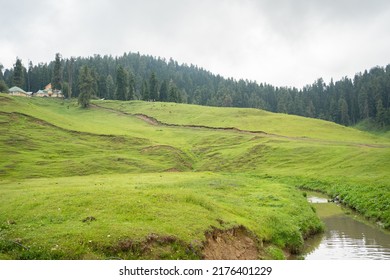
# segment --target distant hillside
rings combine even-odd
[[[4,79],[9,87],[16,85],[26,90],[35,92],[42,88],[50,82],[63,90],[67,97],[69,92],[76,98],[79,94],[79,73],[82,66],[87,66],[91,69],[94,82],[94,93],[98,98],[128,100],[136,99],[173,102],[225,107],[258,108],[274,112],[285,113],[328,120],[345,125],[353,125],[363,120],[369,120],[381,128],[388,128],[390,124],[390,65],[384,67],[376,67],[357,74],[352,78],[346,77],[339,81],[332,82],[326,85],[321,78],[301,89],[275,87],[266,83],[258,83],[253,81],[228,79],[194,65],[180,64],[171,58],[168,62],[164,59],[137,53],[125,53],[119,57],[95,55],[87,58],[63,58],[57,53],[56,60],[46,64],[30,65],[23,69],[19,60],[14,69],[6,69],[4,73]],[[0,72],[0,81],[3,76]]]
[[[39,125],[40,121],[73,133],[84,133],[102,136],[122,136],[131,138],[130,144],[126,144],[130,154],[119,152],[122,156],[128,154],[127,160],[117,162],[107,154],[107,169],[120,165],[127,172],[139,172],[144,168],[151,171],[164,171],[172,168],[176,170],[198,170],[254,172],[267,170],[272,173],[305,176],[311,174],[316,178],[342,178],[347,181],[356,179],[383,182],[387,182],[390,173],[385,172],[389,165],[389,139],[380,136],[320,120],[282,114],[277,114],[255,109],[221,108],[171,103],[132,101],[94,101],[91,108],[87,110],[80,109],[74,102],[55,99],[14,97],[12,99],[2,94],[1,111],[5,113],[18,113],[32,117]],[[42,162],[37,165],[16,165],[20,168],[36,169],[43,174],[54,171],[63,174],[61,170],[54,169],[49,171],[42,170]],[[25,149],[28,141],[17,141],[21,136],[10,136],[10,141],[18,147]],[[105,165],[101,152],[96,155],[88,152],[89,156],[101,158],[101,166]],[[96,162],[91,159],[90,172],[94,172]],[[152,145],[159,145],[156,149],[139,151]],[[46,155],[48,151],[40,143],[38,146]],[[59,137],[54,143],[69,142]],[[5,153],[9,152],[11,145],[4,145]],[[18,153],[12,156],[20,157],[24,154]],[[14,127],[16,135],[20,128]],[[135,155],[130,156],[132,147]],[[118,139],[118,144],[125,140]],[[168,158],[160,157],[167,154]],[[89,152],[87,141],[85,145]]]

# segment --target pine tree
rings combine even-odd
[[[4,67],[0,62],[0,80],[4,80],[4,78],[3,71]]]
[[[106,94],[105,98],[110,99],[114,99],[115,89],[115,85],[113,79],[111,75],[108,75],[106,78]]]
[[[169,101],[168,100],[168,84],[166,80],[165,79],[161,85],[160,89],[160,93],[159,100],[163,102]]]
[[[359,117],[360,119],[364,119],[369,118],[369,100],[367,91],[365,86],[360,89],[360,90],[357,97],[358,98],[359,112]]]
[[[78,98],[78,102],[79,104],[82,108],[86,108],[89,106],[91,97],[95,94],[94,89],[94,84],[95,82],[92,75],[90,70],[87,66],[83,66],[80,71],[79,78],[79,89],[80,93]]]
[[[152,72],[152,73],[150,77],[149,84],[149,97],[151,101],[157,101],[159,97],[158,92],[158,82],[156,77],[155,72]]]
[[[284,92],[280,93],[277,99],[277,112],[282,113],[288,113],[287,104],[288,106],[287,102],[286,93]]]
[[[69,96],[69,86],[68,82],[63,82],[62,85],[62,92],[64,95],[65,96]]]
[[[116,81],[116,99],[119,100],[127,100],[128,98],[128,75],[127,71],[122,67],[124,66],[119,66],[117,70]]]
[[[61,90],[62,88],[62,69],[61,60],[61,56],[58,52],[55,57],[54,67],[53,69],[52,88],[54,89]]]
[[[141,96],[142,100],[147,101],[149,100],[149,91],[148,86],[146,81],[144,80],[141,87]]]
[[[231,97],[230,93],[225,93],[225,94],[222,99],[222,107],[232,107],[233,101],[232,97]],[[179,100],[178,101],[179,103]]]
[[[68,98],[71,99],[73,86],[73,73],[74,61],[76,60],[72,57],[67,61],[68,79],[69,88],[68,89]]]
[[[8,88],[4,80],[3,71],[2,73],[3,66],[4,65],[0,64],[0,93],[3,92],[8,92]]]
[[[339,102],[340,117],[339,119],[340,123],[344,125],[348,125],[350,121],[348,110],[348,105],[345,99],[340,97]]]
[[[0,93],[3,93],[8,92],[8,88],[4,80],[0,80]]]
[[[384,127],[386,123],[386,111],[384,107],[381,99],[379,99],[377,100],[376,109],[376,122],[382,127]]]
[[[134,77],[132,73],[129,73],[128,76],[128,91],[127,100],[132,100],[134,99],[135,91],[135,82]]]
[[[97,88],[98,88],[97,92],[99,97],[101,98],[105,98],[107,95],[107,91],[106,93],[107,88],[106,83],[106,77],[98,74],[99,78],[97,82]]]
[[[311,99],[310,101],[309,99],[305,114],[305,116],[313,118],[314,116],[315,118],[315,108]]]
[[[177,87],[173,81],[171,81],[169,85],[169,89],[168,100],[170,102],[175,102],[177,103],[179,98],[178,97],[178,91]]]
[[[33,67],[32,61],[30,61],[29,64],[27,74],[27,89],[30,93],[31,89],[31,74]]]
[[[24,71],[22,64],[22,62],[18,57],[14,66],[13,78],[13,82],[14,86],[20,87],[20,88],[24,89],[25,86]]]

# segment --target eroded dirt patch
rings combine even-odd
[[[136,117],[152,125],[158,125],[161,123],[154,118],[143,114],[142,114],[134,114]]]
[[[206,233],[206,241],[204,245],[203,254],[203,258],[207,260],[254,260],[259,258],[259,254],[257,245],[257,241],[255,237],[248,230],[241,226],[233,229],[225,230],[216,229],[211,232]]]

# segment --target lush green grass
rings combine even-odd
[[[109,108],[93,107],[86,110],[80,109],[74,101],[34,98],[18,98],[0,94],[0,258],[105,258],[112,257],[133,258],[199,258],[205,231],[213,227],[226,228],[243,225],[257,236],[260,244],[272,244],[264,253],[263,257],[275,257],[284,249],[298,251],[304,237],[320,228],[319,222],[311,208],[296,188],[302,187],[318,190],[342,197],[346,204],[390,228],[390,141],[385,137],[326,122],[250,109],[217,108],[165,103],[104,101],[94,101],[97,105]],[[189,124],[211,127],[236,127],[243,130],[261,130],[269,134],[253,134],[238,131],[188,127]],[[164,123],[184,126],[152,125],[132,115],[137,113],[152,116]],[[153,249],[146,252],[143,248],[151,233],[159,236]],[[94,216],[96,221],[82,223],[83,218]],[[21,245],[31,247],[27,251]]]
[[[260,137],[249,144],[237,140],[238,145],[225,148],[221,151],[216,152],[208,145],[201,151],[210,156],[204,159],[202,168],[217,171],[221,169],[233,172],[238,170],[271,175],[281,178],[293,178],[301,182],[321,182],[314,185],[310,183],[305,186],[331,194],[346,197],[345,203],[370,218],[384,221],[386,227],[390,229],[390,147],[388,138],[386,133],[371,133],[360,131],[324,121],[273,113],[252,109],[223,108],[192,106],[170,103],[125,102],[121,103],[109,101],[97,101],[98,105],[130,113],[141,113],[152,116],[166,123],[188,125],[202,125],[214,127],[234,127],[244,130],[264,131],[279,136],[271,137]]]
[[[11,179],[22,178],[69,176],[78,175],[116,173],[162,171],[173,168],[182,171],[191,169],[192,159],[180,150],[170,146],[155,145],[148,139],[136,137],[113,135],[98,135],[80,132],[74,132],[54,127],[42,121],[27,116],[14,113],[0,113],[0,118],[3,122],[0,128],[0,140],[2,144],[0,150],[2,157],[0,161],[0,173],[2,177]]]
[[[372,146],[363,142],[354,144],[341,142],[333,143],[318,141],[310,141],[248,134],[231,131],[158,126],[150,125],[132,116],[120,114],[95,108],[88,110],[81,110],[74,104],[56,100],[18,98],[7,103],[2,109],[9,112],[18,111],[37,117],[45,121],[38,120],[19,114],[2,114],[1,139],[4,144],[0,148],[5,155],[0,162],[1,169],[6,178],[19,178],[65,176],[112,172],[116,173],[131,172],[159,172],[167,170],[248,172],[284,176],[300,176],[306,178],[346,182],[388,185],[389,180],[390,150],[387,146]]]
[[[188,247],[192,244],[199,246],[205,241],[204,233],[213,227],[226,229],[243,224],[263,242],[270,242],[282,248],[286,247],[295,251],[301,248],[304,237],[322,228],[319,221],[303,196],[290,186],[270,181],[243,176],[209,173],[155,173],[138,175],[111,175],[57,178],[51,179],[32,179],[2,184],[0,189],[1,234],[0,252],[7,254],[12,258],[100,258],[117,257],[138,258],[137,252],[119,252],[115,250],[120,243],[127,240],[140,241],[150,234],[166,237],[173,236],[182,242],[181,246]],[[177,252],[172,250],[168,256],[143,255],[140,257],[178,257],[182,258],[199,257],[199,248],[195,248],[194,255],[185,255],[182,248]],[[11,240],[16,240],[25,246],[29,246],[31,250],[26,250]],[[82,222],[87,217],[95,217],[94,221]]]
[[[285,114],[273,113],[257,109],[224,108],[172,103],[160,103],[133,101],[126,102],[104,101],[94,101],[100,106],[111,108],[125,112],[132,113],[142,113],[153,117],[163,122],[171,124],[192,125],[204,125],[214,127],[235,127],[243,130],[256,131],[263,131],[267,133],[285,136],[327,140],[348,142],[381,143],[383,142],[388,143],[388,139],[383,139],[382,137],[326,121]]]

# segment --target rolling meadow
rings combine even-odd
[[[209,251],[232,251],[230,258],[246,258],[244,248],[252,248],[252,258],[265,259],[283,259],[293,255],[299,255],[307,238],[323,230],[323,225],[312,206],[307,202],[304,190],[315,190],[340,199],[346,205],[386,229],[390,229],[390,139],[388,134],[370,133],[326,121],[253,109],[227,108],[160,102],[94,100],[88,109],[81,109],[75,100],[15,97],[0,93],[0,259],[206,259],[219,258]]]

